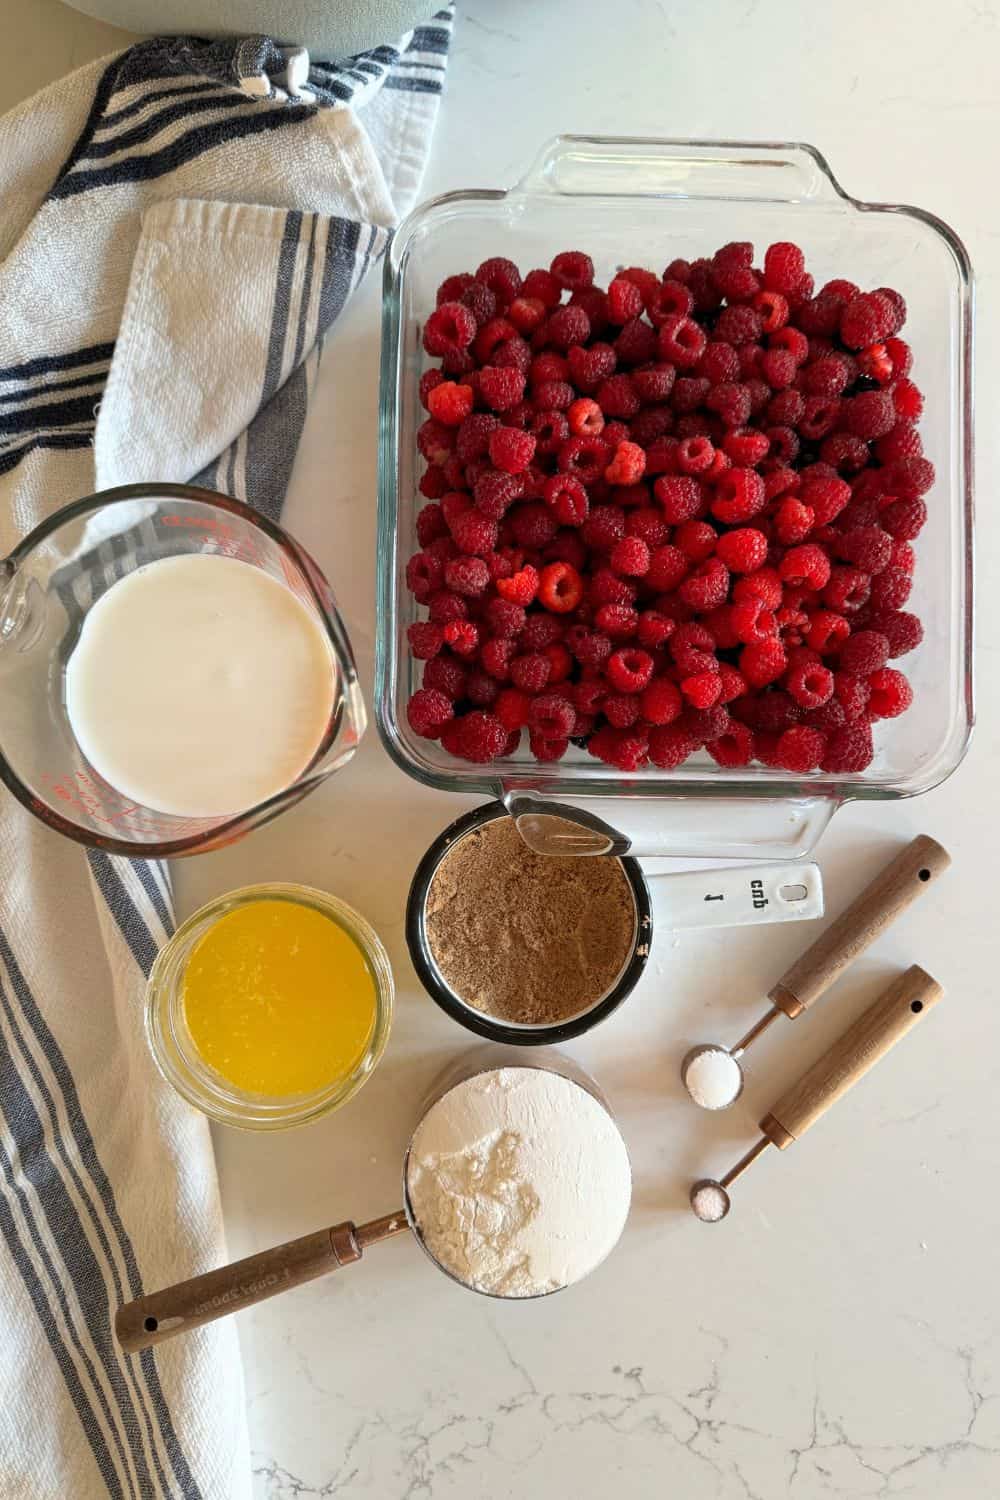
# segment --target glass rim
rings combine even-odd
[[[144,1005],[144,1030],[152,1059],[160,1075],[180,1096],[216,1123],[257,1131],[287,1129],[312,1122],[342,1107],[366,1084],[382,1057],[390,1034],[394,1005],[394,981],[389,957],[375,929],[355,908],[328,892],[292,882],[267,882],[242,887],[215,897],[187,918],[158,952],[147,982]],[[183,1024],[182,979],[193,945],[220,917],[262,900],[281,900],[320,912],[347,934],[361,951],[375,987],[375,1013],[371,1033],[359,1061],[339,1079],[307,1094],[278,1097],[248,1094],[223,1078],[199,1058],[193,1063],[177,1042],[177,1027]]]

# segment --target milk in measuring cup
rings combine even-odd
[[[147,809],[185,817],[218,817],[241,813],[290,786],[309,765],[328,728],[338,689],[338,667],[320,624],[292,592],[256,566],[217,554],[168,557],[140,568],[113,585],[89,611],[66,670],[66,711],[78,745],[95,770],[121,793]]]

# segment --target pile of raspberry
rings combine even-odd
[[[599,288],[590,256],[573,250],[524,275],[503,256],[445,280],[423,331],[423,349],[439,363],[420,379],[420,399],[429,414],[417,433],[424,459],[416,552],[406,567],[406,583],[428,615],[408,628],[409,649],[424,663],[422,684],[407,704],[410,727],[465,760],[484,763],[515,753],[525,729],[537,760],[558,761],[572,742],[621,771],[677,767],[702,748],[725,768],[757,762],[795,773],[860,773],[873,759],[872,723],[901,714],[912,702],[911,684],[892,662],[918,646],[923,628],[906,606],[933,473],[916,426],[924,401],[911,380],[903,298],[888,287],[866,292],[840,278],[816,290],[799,247],[773,243],[757,268],[752,244],[737,241],[700,260],[673,260],[662,274],[630,266]]]

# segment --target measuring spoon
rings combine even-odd
[[[740,1058],[781,1014],[793,1021],[825,994],[835,981],[951,863],[950,854],[932,838],[921,834],[903,848],[817,940],[796,960],[767,995],[772,1007],[730,1050],[718,1044],[701,1044],[688,1051],[681,1064],[681,1077],[691,1097],[701,1108],[720,1109],[729,1107],[741,1094],[744,1081]]]

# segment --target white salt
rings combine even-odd
[[[684,1070],[684,1083],[694,1102],[703,1108],[713,1110],[725,1108],[733,1102],[739,1094],[742,1082],[742,1074],[739,1065],[731,1055],[722,1048],[707,1048],[696,1053],[690,1060]]]

